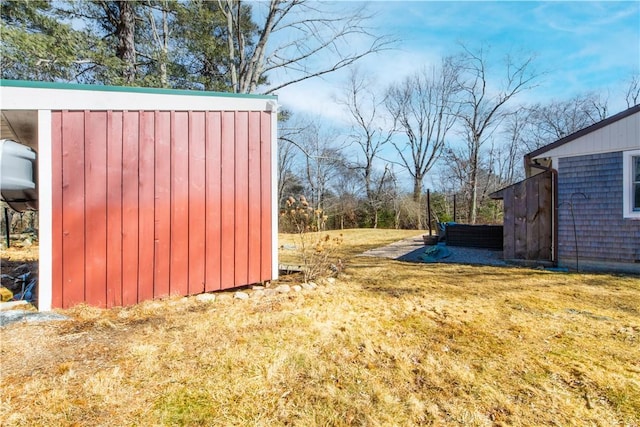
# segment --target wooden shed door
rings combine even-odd
[[[553,211],[552,188],[552,172],[544,172],[513,185],[504,192],[504,238],[503,253],[505,259],[552,261],[552,217]]]
[[[52,113],[53,211],[53,307],[69,307],[82,302],[101,307],[129,305],[148,299],[172,295],[187,295],[228,288],[270,280],[272,276],[271,118],[269,112],[141,111],[56,111]]]

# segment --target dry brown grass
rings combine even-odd
[[[191,298],[147,302],[127,309],[98,310],[84,306],[63,312],[74,320],[39,324],[14,324],[2,329],[2,383],[0,403],[1,425],[250,425],[261,426],[294,425],[399,425],[617,425],[638,426],[640,416],[640,279],[627,276],[554,273],[529,269],[417,264],[353,256],[367,249],[418,233],[381,230],[346,230],[341,255],[347,260],[345,273],[333,284],[323,284],[317,290],[244,301],[234,300],[226,293],[213,303],[200,303]]]

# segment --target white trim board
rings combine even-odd
[[[52,126],[51,111],[41,109],[38,113],[38,189],[39,251],[38,294],[37,303],[39,311],[50,311],[52,307],[53,260],[52,255],[53,242],[52,229],[52,152],[51,145],[52,135],[51,130]]]
[[[1,110],[136,110],[159,111],[271,111],[275,103],[273,98],[253,98],[220,96],[186,95],[182,91],[176,94],[166,93],[146,93],[115,91],[99,91],[95,90],[40,88],[0,86]]]

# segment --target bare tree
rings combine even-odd
[[[607,117],[607,101],[596,92],[578,95],[566,101],[553,100],[544,105],[538,104],[531,107],[528,120],[530,124],[528,134],[524,141],[527,149],[531,151],[556,140],[578,131]]]
[[[403,144],[392,141],[401,160],[399,164],[409,173],[413,180],[413,200],[417,203],[421,203],[423,179],[441,155],[447,134],[456,121],[456,111],[454,111],[454,99],[458,71],[449,57],[442,62],[440,67],[426,68],[406,78],[399,84],[391,86],[387,92],[386,103],[387,110],[394,120],[394,128],[406,138]],[[421,226],[421,222],[418,218],[418,225]]]
[[[509,185],[514,183],[523,177],[522,164],[521,160],[523,155],[528,152],[524,140],[526,133],[530,127],[530,119],[531,111],[526,108],[519,108],[507,117],[503,131],[505,142],[496,149],[497,153],[497,169],[503,185]]]
[[[219,7],[226,17],[228,37],[228,53],[233,91],[239,93],[255,93],[260,85],[266,83],[265,78],[271,71],[284,71],[295,77],[267,88],[264,93],[272,93],[283,87],[314,77],[321,76],[351,65],[365,56],[390,48],[394,41],[388,37],[375,35],[366,25],[372,16],[366,13],[364,5],[351,10],[346,7],[334,12],[324,10],[324,3],[305,0],[271,0],[267,3],[267,9],[255,23],[255,40],[248,41],[240,30],[241,9],[247,5],[240,0],[218,0]],[[366,47],[362,49],[356,49],[351,41],[357,38],[361,42],[368,39]],[[286,33],[287,37],[281,37],[275,46],[273,40],[281,33]],[[266,3],[249,3],[258,7]],[[313,59],[321,60],[312,64]]]
[[[625,99],[628,109],[640,103],[640,74],[632,74],[628,80],[628,84],[627,89],[625,95]]]
[[[305,125],[301,127],[301,132],[291,139],[294,146],[299,149],[302,155],[300,176],[303,182],[304,194],[311,205],[321,209],[325,208],[325,200],[329,194],[331,181],[338,175],[345,162],[340,149],[337,144],[338,134],[335,129],[324,126],[318,122],[311,120]]]
[[[460,108],[458,113],[466,145],[463,151],[458,151],[456,156],[464,158],[468,173],[465,184],[468,188],[468,203],[471,223],[475,223],[477,218],[478,198],[478,176],[480,171],[481,149],[508,113],[507,104],[519,93],[532,87],[534,81],[537,76],[532,70],[532,56],[517,62],[511,56],[506,57],[503,81],[490,81],[492,76],[489,72],[485,48],[481,48],[476,52],[472,51],[463,45],[463,52],[457,59]]]
[[[350,228],[357,228],[360,226],[359,215],[361,204],[361,200],[358,196],[361,190],[361,185],[360,178],[353,169],[351,169],[345,165],[338,165],[332,178],[333,183],[332,188],[334,189],[329,197],[325,199],[324,211],[332,220],[332,226],[339,229]]]
[[[390,140],[392,136],[391,126],[384,128],[384,118],[381,112],[384,102],[378,98],[371,88],[375,86],[371,80],[365,77],[357,70],[352,70],[342,99],[337,101],[347,109],[352,124],[349,139],[358,148],[355,161],[351,162],[349,166],[356,171],[362,180],[368,206],[372,228],[378,228],[378,216],[380,207],[383,202],[382,198],[385,181],[389,178],[388,164],[384,166],[384,172],[378,173],[376,167],[376,162],[382,149]]]
[[[305,153],[304,148],[298,145],[298,141],[300,137],[307,125],[292,121],[290,114],[286,111],[279,112],[278,127],[278,185],[279,205],[281,206],[286,198],[292,195],[300,194],[302,189],[299,177],[295,174],[294,170],[297,160],[297,154],[301,152]]]
[[[492,149],[496,163],[496,172],[500,177],[503,185],[508,185],[523,177],[524,171],[521,166],[521,160],[525,154],[580,130],[606,118],[608,109],[607,100],[597,93],[590,92],[575,96],[569,100],[563,101],[553,100],[548,103],[519,108],[506,116],[502,129],[505,140],[502,145],[492,140]]]

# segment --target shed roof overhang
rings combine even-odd
[[[277,96],[269,95],[242,94],[188,90],[90,85],[12,80],[0,80],[0,139],[11,139],[28,146],[37,151],[38,110],[107,110],[188,111],[275,111],[277,107]]]
[[[10,80],[0,80],[0,97],[2,101],[2,110],[127,110],[183,110],[206,111],[273,111],[277,104],[277,96],[269,95],[242,94],[188,90],[90,85]]]

